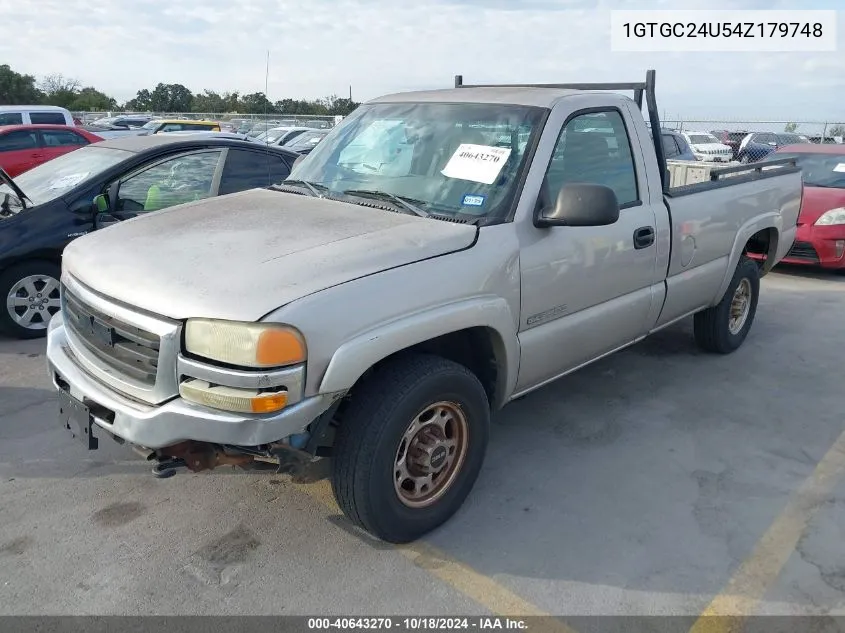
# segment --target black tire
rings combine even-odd
[[[0,332],[18,339],[32,339],[41,338],[46,335],[46,326],[50,316],[55,312],[53,308],[46,308],[40,311],[34,320],[37,327],[24,327],[13,318],[7,301],[12,290],[21,280],[31,276],[50,277],[58,284],[60,277],[60,267],[52,262],[44,260],[31,260],[14,265],[0,273]],[[58,285],[52,295],[53,305],[58,297]],[[35,288],[39,290],[43,289],[42,283],[36,283]],[[44,297],[34,297],[39,301]]]
[[[755,261],[743,256],[723,297],[717,305],[696,314],[694,318],[694,333],[696,342],[700,348],[707,352],[725,354],[733,352],[742,345],[753,323],[759,298],[760,278],[760,269]],[[747,315],[741,328],[735,332],[730,330],[731,308],[736,290],[743,283],[748,283],[750,287],[750,298]]]
[[[379,368],[355,389],[350,402],[342,417],[333,450],[332,465],[332,487],[339,506],[352,522],[378,538],[391,543],[405,543],[413,541],[447,521],[460,507],[474,486],[483,462],[489,437],[490,410],[486,392],[477,377],[464,366],[437,356],[416,354],[395,358]],[[410,507],[402,501],[394,485],[397,451],[410,424],[429,406],[442,401],[458,404],[466,422],[466,449],[462,464],[455,469],[451,485],[445,488],[441,497],[425,507]]]

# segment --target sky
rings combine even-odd
[[[0,62],[37,77],[60,72],[124,101],[159,82],[183,84],[197,93],[205,89],[246,93],[265,90],[265,62],[270,51],[268,95],[272,101],[284,98],[314,98],[335,94],[347,96],[350,84],[355,101],[406,90],[452,87],[454,74],[463,74],[465,83],[641,81],[647,68],[656,68],[658,106],[667,119],[845,121],[845,0],[261,0],[30,0],[0,0],[0,18],[6,26],[0,45]],[[615,9],[706,9],[843,9],[838,15],[838,52],[774,53],[628,53],[610,51],[610,10]]]

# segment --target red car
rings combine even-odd
[[[845,269],[845,187],[845,144],[801,144],[782,147],[769,155],[769,159],[795,158],[798,166],[802,168],[804,190],[794,245],[782,263],[811,265],[831,269]]]
[[[34,167],[59,156],[89,144],[103,140],[102,138],[81,128],[61,125],[35,124],[31,125],[18,125],[0,126],[0,166],[13,178]]]

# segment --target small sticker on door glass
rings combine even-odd
[[[460,144],[441,173],[446,177],[467,180],[484,184],[493,184],[506,163],[512,151],[510,148],[471,144]]]
[[[845,172],[845,163],[838,163],[833,169],[834,172]]]

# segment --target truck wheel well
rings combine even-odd
[[[750,237],[743,249],[743,255],[758,255],[754,259],[757,261],[760,271],[761,276],[769,272],[773,266],[777,252],[778,242],[778,233],[776,228],[767,228],[759,231]]]
[[[396,352],[381,360],[361,376],[356,384],[377,373],[380,366],[398,356],[416,353],[426,353],[435,355],[451,360],[464,366],[476,375],[484,387],[492,408],[496,408],[496,403],[501,401],[499,359],[504,357],[504,346],[497,333],[489,327],[479,326],[464,329],[439,336]],[[355,386],[353,386],[349,393],[354,398]]]

